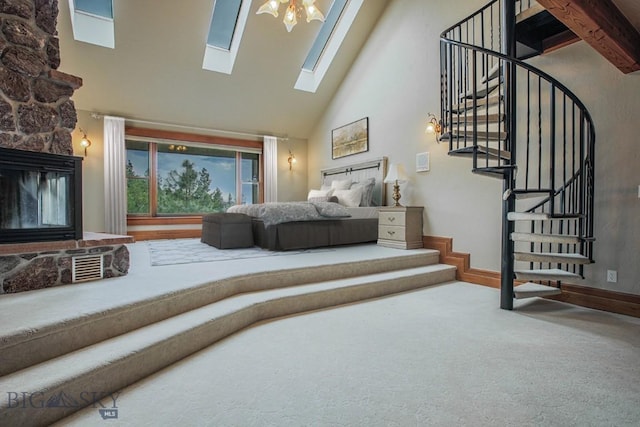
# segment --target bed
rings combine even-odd
[[[386,173],[387,159],[383,157],[377,159],[345,166],[321,170],[321,188],[310,190],[307,202],[281,203],[256,205],[240,205],[230,208],[228,212],[237,212],[244,213],[252,217],[252,227],[255,245],[270,250],[294,250],[371,242],[375,242],[378,237],[378,208],[385,203],[385,187],[383,180]],[[306,212],[302,217],[285,214],[278,214],[280,208],[297,210]],[[319,212],[327,211],[332,214],[316,216],[312,214],[314,207]]]

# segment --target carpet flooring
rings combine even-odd
[[[152,266],[158,266],[233,260],[242,259],[280,256],[313,253],[326,252],[332,250],[327,248],[292,251],[270,251],[259,247],[228,249],[221,250],[202,242],[195,237],[194,239],[181,239],[157,240],[147,241],[148,249]]]
[[[570,426],[638,426],[640,421],[640,319],[608,313],[537,298],[518,302],[515,311],[499,310],[499,290],[461,282],[454,282],[373,301],[267,322],[237,334],[103,400],[104,407],[87,408],[57,424],[67,426],[106,425],[103,416],[111,416],[108,425],[129,426],[187,425],[200,426]]]

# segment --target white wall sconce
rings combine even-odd
[[[289,170],[292,170],[292,165],[297,162],[297,161],[294,154],[289,149],[289,156],[287,160],[287,161],[289,165]]]

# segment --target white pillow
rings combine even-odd
[[[344,206],[351,207],[356,207],[360,206],[363,190],[363,186],[359,186],[352,189],[346,190],[334,190],[333,195],[337,197],[340,204]]]
[[[347,190],[351,187],[352,181],[352,179],[346,179],[344,180],[335,180],[331,182],[331,188],[335,190]]]
[[[328,199],[332,195],[334,190],[333,189],[325,190],[321,190],[311,189],[308,194],[307,200],[312,199],[316,199],[321,198]]]

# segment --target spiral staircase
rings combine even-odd
[[[473,173],[503,180],[503,201],[501,287],[501,308],[512,310],[514,298],[560,294],[563,282],[581,280],[585,264],[593,263],[594,163],[595,132],[590,114],[580,100],[560,82],[544,72],[523,61],[539,54],[550,41],[565,39],[568,29],[533,0],[494,0],[478,11],[443,32],[441,36],[441,140],[449,142],[449,155],[471,157]]]

